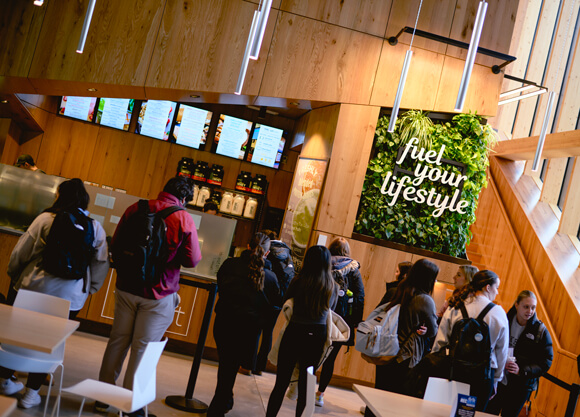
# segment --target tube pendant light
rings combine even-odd
[[[416,29],[422,6],[423,0],[421,0],[418,10],[415,24],[409,48],[406,53],[396,94],[387,131],[391,133],[394,132],[399,109],[400,104],[404,89],[408,72],[410,65],[413,53],[411,48],[413,43]]]
[[[34,0],[33,4],[37,6],[42,6],[44,1],[45,0]]]
[[[241,94],[242,89],[245,78],[250,57],[251,48],[254,41],[254,37],[256,32],[258,23],[260,16],[260,11],[256,10],[254,13],[253,19],[250,31],[248,38],[244,55],[236,87],[234,94],[239,95]]]
[[[92,19],[94,8],[97,0],[89,0],[89,3],[85,17],[82,29],[81,35],[76,51],[77,53],[81,54],[83,53],[86,40]]]
[[[536,90],[536,91],[524,94],[518,96],[505,99],[498,102],[498,106],[517,101],[534,96],[543,94],[547,92],[547,89],[543,88],[543,89]]]
[[[269,16],[272,4],[272,0],[262,0],[260,4],[259,13],[260,13],[255,32],[253,35],[253,40],[249,57],[254,60],[257,60],[259,54],[267,23]]]
[[[455,111],[461,112],[463,108],[470,79],[476,55],[484,22],[488,4],[483,0],[479,4],[470,43],[459,89],[455,107]]]

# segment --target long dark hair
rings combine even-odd
[[[499,280],[498,275],[494,272],[490,270],[481,270],[474,275],[471,282],[460,288],[458,294],[453,300],[453,305],[449,304],[450,307],[459,307],[462,303],[463,305],[468,298],[474,296],[476,292],[483,290],[487,285],[491,285],[496,284]]]
[[[421,259],[414,263],[407,275],[399,284],[393,298],[386,308],[387,311],[396,305],[401,304],[401,309],[405,309],[413,297],[418,294],[432,294],[436,280],[440,268],[434,263],[426,259]]]
[[[250,271],[249,276],[253,283],[256,290],[260,291],[263,290],[264,284],[264,278],[265,274],[264,269],[265,264],[264,257],[269,250],[270,246],[270,239],[265,234],[257,232],[249,242],[250,252],[251,250],[249,268]]]
[[[396,277],[396,281],[401,281],[408,273],[413,265],[413,263],[408,261],[403,261],[398,264],[399,272],[399,273]]]
[[[90,199],[90,198],[84,186],[83,181],[78,178],[74,178],[63,182],[58,186],[57,197],[53,205],[45,210],[45,212],[56,213],[63,211],[71,211],[79,208],[83,210],[87,209]]]
[[[308,315],[312,318],[320,317],[329,308],[331,296],[336,289],[335,285],[331,272],[331,255],[329,250],[323,246],[317,245],[309,248],[305,256],[302,268],[296,279],[300,281],[300,293],[299,295],[302,299]]]

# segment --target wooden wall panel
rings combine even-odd
[[[580,157],[574,157],[573,166],[571,175],[567,190],[563,190],[566,192],[566,197],[563,208],[560,226],[558,231],[573,236],[577,236],[580,228],[580,192],[578,192],[580,189]]]
[[[156,43],[146,84],[150,87],[233,93],[235,89],[256,5],[240,0],[223,0],[218,2],[190,1],[179,1],[167,2]],[[250,60],[242,94],[257,95],[259,90],[278,10],[271,10],[258,61]]]
[[[439,84],[443,69],[444,55],[423,49],[413,47],[413,54],[400,107],[404,109],[414,109],[431,110],[435,109],[435,102],[437,97]],[[391,46],[385,40],[380,59],[371,99],[371,105],[377,106],[392,107],[396,96],[397,89],[392,87],[398,85],[408,45],[401,43],[395,46]]]
[[[1,154],[0,163],[11,165],[15,163],[19,155],[19,150],[20,146],[19,142],[21,134],[21,130],[16,123],[12,122],[13,123],[8,123],[8,128],[6,132],[6,135],[3,141],[3,145],[1,150]]]
[[[335,105],[314,110],[307,114],[307,125],[304,134],[304,142],[300,156],[308,158],[329,159],[331,156],[341,105]]]
[[[10,278],[7,274],[7,270],[10,256],[19,238],[19,236],[9,234],[5,233],[0,233],[0,293],[6,296],[8,292],[10,284]]]
[[[424,1],[422,6],[417,25],[418,29],[449,38],[454,16],[457,0],[438,0],[436,1]],[[386,38],[396,36],[402,28],[406,26],[413,27],[415,26],[420,0],[393,0],[393,4],[387,27]],[[443,43],[434,41],[418,37],[414,37],[413,46],[434,52],[444,54],[447,49],[447,45]],[[399,38],[399,42],[409,45],[411,38],[411,34],[402,34]]]
[[[498,74],[493,74],[488,67],[475,64],[472,73],[463,110],[463,112],[476,111],[481,115],[488,115],[492,116],[496,114],[500,88],[502,81],[502,76]],[[461,79],[461,75],[464,64],[463,60],[447,56],[444,62],[442,74],[438,89],[435,105],[435,110],[445,112],[454,112],[455,105]]]
[[[332,2],[321,0],[283,0],[280,7],[281,10],[287,12],[321,21],[347,28],[381,37],[384,36],[387,23],[391,9],[392,0],[349,0],[338,2]]]
[[[543,182],[540,201],[556,205],[558,202],[562,182],[566,169],[568,158],[555,158],[547,160],[548,166]]]
[[[0,75],[4,76],[23,77],[27,77],[36,44],[44,18],[46,7],[38,7],[33,5],[33,2],[17,0],[5,0],[0,3]]]
[[[319,204],[319,214],[316,229],[330,233],[348,237],[352,236],[364,180],[377,122],[379,117],[380,107],[349,105],[341,105],[333,143],[332,154],[326,177],[326,181]],[[352,148],[356,145],[356,151]]]
[[[376,70],[382,46],[382,40],[369,35],[286,13],[281,13],[277,22],[259,95],[287,98],[361,104],[369,104]]]
[[[75,52],[82,28],[88,0],[49,1],[46,6],[46,21],[59,23],[43,26],[31,66],[29,77],[33,79],[47,79],[136,86],[144,86],[149,63],[157,34],[165,0],[145,0],[137,2],[130,2],[107,0],[97,2],[94,12],[83,55]]]
[[[578,123],[578,111],[580,107],[580,98],[578,94],[580,90],[580,43],[577,42],[571,51],[571,56],[567,57],[570,61],[570,71],[566,80],[565,90],[561,91],[563,98],[559,110],[559,117],[557,123],[558,131],[564,131],[577,129]],[[564,64],[562,64],[562,73],[564,70]],[[572,33],[568,36],[572,37]]]

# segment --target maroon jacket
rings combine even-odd
[[[197,265],[201,259],[201,255],[195,223],[188,212],[182,210],[173,213],[165,219],[167,226],[167,237],[169,253],[168,262],[158,284],[151,288],[136,280],[122,279],[117,279],[117,288],[135,295],[150,299],[159,299],[179,291],[180,267],[184,266],[189,268]],[[150,212],[157,212],[171,206],[182,206],[178,198],[169,193],[161,192],[156,200],[149,200]],[[112,244],[114,244],[119,228],[125,220],[138,210],[138,202],[127,208],[118,225],[115,234],[112,239]]]

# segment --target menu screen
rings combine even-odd
[[[178,144],[194,148],[199,150],[200,145],[205,144],[212,117],[212,112],[186,105],[180,103],[178,110],[175,124],[172,135],[174,141]]]
[[[122,130],[128,131],[134,104],[134,99],[100,98],[97,110],[96,123]]]
[[[284,149],[285,140],[283,137],[284,130],[264,125],[256,124],[252,136],[251,145],[247,160],[253,163],[273,168],[278,168],[282,153]]]
[[[216,153],[222,155],[238,159],[243,159],[245,154],[253,122],[221,114],[219,120],[216,133],[214,140],[217,145]]]
[[[162,140],[168,140],[171,125],[176,105],[176,102],[167,101],[149,100],[147,101],[143,101],[139,115],[137,124],[136,133]]]
[[[64,96],[63,96],[61,102],[59,110],[59,114],[65,116],[82,120],[92,122],[94,115],[94,111],[97,98],[93,97]]]

